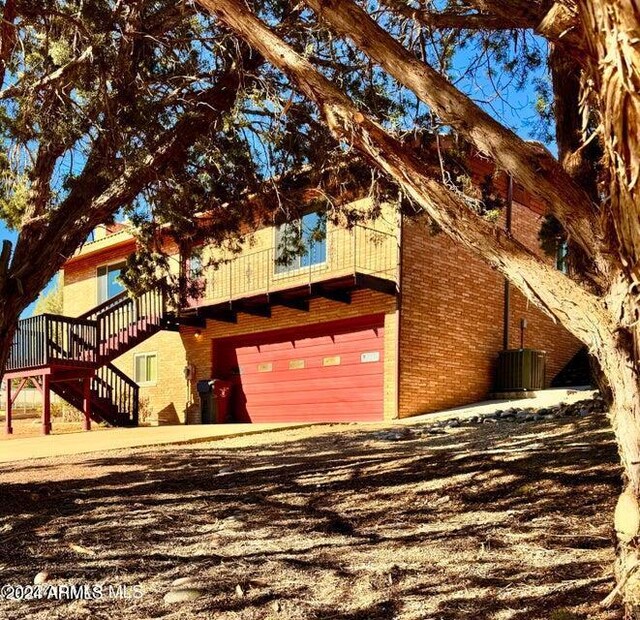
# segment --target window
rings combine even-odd
[[[204,274],[203,269],[203,265],[201,256],[199,254],[193,253],[189,259],[188,265],[189,275],[189,279],[192,281],[197,281],[202,279]]]
[[[556,268],[565,274],[568,273],[568,245],[566,241],[560,241],[557,243],[556,254]]]
[[[123,285],[117,280],[126,265],[125,261],[116,264],[98,267],[97,271],[98,285],[98,305],[114,297],[125,290]]]
[[[279,227],[276,232],[276,260],[275,273],[283,273],[320,264],[326,262],[326,219],[323,215],[316,213],[308,213],[299,220]]]
[[[144,353],[134,355],[134,380],[140,385],[157,383],[157,353]]]

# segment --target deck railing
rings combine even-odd
[[[117,421],[121,424],[138,426],[139,400],[139,386],[125,374],[110,363],[98,368],[92,382],[92,393],[99,398],[104,398],[110,401],[117,408],[118,414],[123,418]]]
[[[238,256],[209,269],[206,275],[205,296],[206,303],[237,299],[256,294],[269,293],[349,275],[363,274],[375,276],[386,280],[397,281],[399,257],[398,239],[395,235],[363,226],[356,226],[351,229],[335,229],[328,232],[324,240],[311,246],[305,255],[294,260],[291,265],[282,265],[279,249],[275,246]]]
[[[95,321],[99,315],[122,303],[124,300],[128,299],[128,293],[124,291],[95,307],[85,313],[78,316],[77,318]]]
[[[78,318],[45,314],[21,320],[16,329],[6,371],[23,370],[44,367],[54,363],[77,366],[92,366],[110,361],[127,347],[141,334],[160,328],[165,314],[165,297],[162,290],[152,290],[136,298],[121,296]]]
[[[96,362],[97,329],[94,321],[47,314],[20,320],[15,333],[6,371],[43,367],[53,363],[67,363],[77,366],[93,366]]]

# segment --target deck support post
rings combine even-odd
[[[91,431],[91,420],[90,416],[91,410],[91,377],[87,376],[83,378],[83,407],[84,419],[83,430],[87,431]]]
[[[5,424],[5,428],[6,434],[13,434],[12,419],[12,407],[13,403],[11,391],[11,379],[6,379],[6,401]]]
[[[43,399],[42,422],[42,431],[44,435],[49,435],[52,427],[51,422],[51,401],[50,397],[51,375],[46,374],[42,376],[43,385],[42,395]]]

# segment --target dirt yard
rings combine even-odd
[[[115,452],[0,466],[0,584],[31,584],[39,570],[50,573],[46,586],[99,584],[104,595],[94,600],[0,601],[1,620],[208,618],[218,620],[372,620],[527,619],[564,620],[621,618],[619,610],[602,610],[598,603],[612,590],[612,530],[610,521],[620,480],[616,452],[603,415],[547,422],[486,424],[427,433],[426,426],[411,427],[416,433],[407,440],[391,441],[378,431],[351,426],[307,428],[194,445]],[[129,598],[109,598],[108,587],[130,586]],[[166,596],[195,600],[166,603]]]

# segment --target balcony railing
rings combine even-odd
[[[334,229],[328,232],[324,241],[309,249],[308,254],[290,266],[280,264],[278,248],[274,246],[266,249],[244,254],[211,268],[207,274],[204,301],[208,304],[279,291],[292,288],[358,274],[372,276],[393,282],[397,281],[399,254],[398,241],[396,235],[357,225],[351,229]]]
[[[97,330],[95,322],[91,321],[48,314],[44,314],[19,321],[7,365],[7,370],[39,368],[55,362],[77,366],[92,366],[96,361]]]

